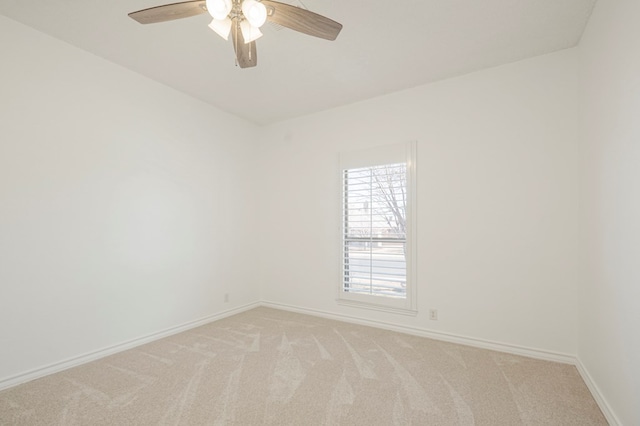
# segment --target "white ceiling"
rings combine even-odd
[[[126,13],[178,0],[0,0],[0,13],[71,44],[100,56],[255,123],[266,124],[346,104],[461,74],[575,46],[579,41],[596,0],[406,0],[402,1],[358,0],[343,1],[301,0],[308,9],[342,23],[344,27],[337,40],[331,42],[273,26],[264,29],[265,36],[257,41],[258,67],[247,69],[236,68],[231,40],[226,42],[206,27],[210,20],[207,14],[180,20],[150,25],[141,25],[129,18]],[[295,0],[280,0],[291,4]]]

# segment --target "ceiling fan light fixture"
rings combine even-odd
[[[240,24],[240,27],[245,44],[248,44],[263,36],[259,28],[253,27],[247,20],[243,20]]]
[[[140,24],[150,24],[176,20],[208,13],[213,17],[213,21],[208,25],[212,30],[225,39],[232,35],[236,64],[241,68],[249,68],[257,66],[257,54],[255,41],[263,35],[259,28],[267,19],[274,24],[302,33],[327,40],[335,40],[342,28],[341,24],[326,17],[294,5],[275,0],[183,0],[176,3],[171,3],[148,8],[132,12],[127,15]]]
[[[223,20],[227,18],[232,9],[232,4],[231,0],[206,0],[206,6],[207,10],[211,16],[215,19],[219,20]]]
[[[212,30],[225,40],[229,40],[228,39],[231,29],[232,23],[231,19],[227,17],[223,20],[213,19],[209,26]]]
[[[267,11],[266,7],[262,3],[255,0],[244,0],[242,4],[242,12],[247,21],[254,27],[257,28],[261,27],[266,21],[267,15]]]

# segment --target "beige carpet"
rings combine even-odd
[[[0,424],[7,425],[405,425],[607,425],[605,420],[574,366],[537,360],[266,308],[258,308],[186,332],[0,392]]]

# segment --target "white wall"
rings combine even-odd
[[[640,425],[640,234],[640,24],[640,3],[636,0],[618,0],[614,1],[598,1],[579,48],[582,74],[582,125],[583,219],[584,273],[578,290],[580,309],[578,356],[623,425]]]
[[[262,299],[268,301],[578,356],[621,424],[640,424],[636,398],[640,393],[640,276],[637,251],[640,244],[640,119],[640,61],[638,53],[640,3],[634,0],[598,3],[579,48],[475,73],[260,129],[156,83],[0,16],[0,375],[0,379]],[[418,143],[419,315],[414,318],[335,305],[335,291],[339,274],[339,209],[337,162],[339,151],[417,139]],[[439,322],[427,321],[427,308],[439,309]],[[250,172],[259,157],[261,168],[257,186]],[[254,139],[262,135],[257,157]],[[224,292],[231,294],[231,303],[223,303]],[[250,260],[260,258],[259,272]],[[259,248],[251,243],[259,235]]]
[[[476,73],[266,127],[262,137],[260,273],[264,300],[278,303],[404,325],[560,353],[575,354],[578,205],[576,50],[569,50]],[[340,222],[338,156],[339,151],[412,140],[418,140],[418,317],[409,317],[336,305],[335,300],[340,257],[339,230]],[[429,321],[426,314],[430,307],[439,309],[439,322]]]
[[[0,16],[0,233],[0,379],[181,324],[259,300],[251,236],[256,234],[255,195],[250,172],[255,156],[256,129],[248,123],[117,66]],[[230,293],[230,303],[223,303],[223,293]]]

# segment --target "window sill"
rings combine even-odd
[[[372,310],[404,315],[409,316],[416,316],[419,312],[416,310],[389,306],[358,301],[342,299],[336,299],[338,305],[360,308]]]

